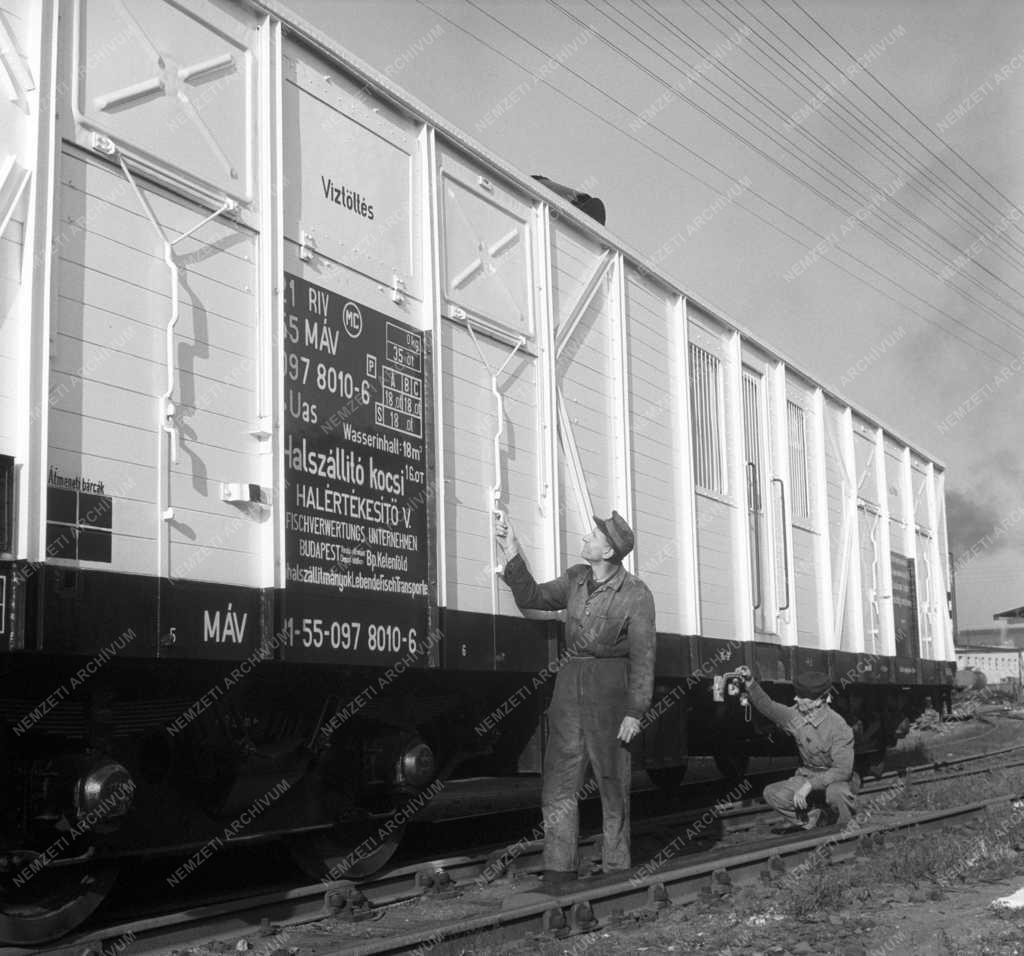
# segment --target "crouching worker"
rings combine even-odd
[[[793,707],[774,702],[753,678],[746,681],[750,703],[765,716],[795,738],[801,763],[794,776],[787,780],[769,784],[764,791],[764,800],[782,815],[792,827],[811,829],[836,823],[844,827],[850,822],[855,811],[854,744],[853,731],[842,716],[830,707],[831,681],[822,672],[807,672],[797,677],[794,683],[795,701]]]

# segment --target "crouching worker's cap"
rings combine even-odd
[[[610,518],[602,519],[593,515],[595,524],[606,537],[614,550],[616,558],[620,561],[632,551],[635,542],[634,533],[628,524],[617,511],[613,511]]]
[[[798,675],[794,681],[794,690],[795,696],[813,700],[823,696],[831,689],[832,683],[829,677],[824,673],[817,671],[810,671]]]

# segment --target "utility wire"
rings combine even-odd
[[[823,107],[849,123],[855,122],[869,139],[877,142],[880,148],[897,157],[897,161],[908,161],[911,169],[917,167],[923,179],[937,184],[928,188],[937,188],[947,194],[964,212],[982,223],[981,229],[990,231],[990,224],[979,211],[926,166],[911,152],[894,138],[891,143],[877,131],[877,122],[843,92],[836,90],[837,98],[845,102],[851,112],[847,119],[827,101],[821,101]],[[819,81],[830,87],[828,79],[767,24],[752,11],[744,11],[771,34],[779,44],[789,50],[795,61],[802,61],[819,79],[814,79],[794,61],[793,67],[805,78],[813,99],[816,95]],[[730,18],[736,18],[746,26],[746,21],[723,3],[719,4]],[[993,247],[993,251],[1015,267],[1020,268],[1018,263],[1009,259],[1006,253],[998,247]],[[1005,240],[1020,254],[1024,255],[1024,249],[1009,236]],[[786,60],[779,56],[783,69],[793,77],[793,72]],[[774,59],[778,56],[771,47],[771,43],[767,41],[770,45],[766,55]],[[725,14],[716,11],[716,15],[724,20]],[[754,43],[763,52],[763,48]]]
[[[864,196],[844,184],[838,173],[829,172],[827,176],[813,166],[768,124],[712,80],[698,81],[706,82],[718,89],[741,109],[769,128],[768,137],[790,155],[862,205],[874,198]],[[947,261],[941,252],[931,243],[920,237],[899,221],[895,215],[880,207],[877,211],[879,218],[897,232],[931,254],[942,264]],[[859,170],[848,162],[812,133],[799,126],[800,133],[820,150],[873,190],[880,188]],[[719,67],[746,92],[784,120],[789,119],[783,111],[728,67],[719,62]],[[888,201],[953,249],[956,253],[960,251],[954,244],[896,198],[889,196]],[[963,278],[1005,306],[1012,312],[1019,314],[1018,306],[991,290],[971,275],[964,273]],[[664,56],[605,11],[605,16],[620,29],[653,53],[674,69],[678,69]],[[663,24],[699,55],[710,58],[711,54],[702,45],[689,39],[668,20]],[[693,68],[643,26],[622,12],[625,20],[670,52],[688,69]],[[972,301],[986,309],[997,319],[1024,336],[1024,328],[1004,318],[973,297],[967,296]],[[1020,296],[1024,296],[1024,292],[1016,288],[996,274],[986,270],[992,277]],[[883,240],[899,252],[904,251],[883,236]],[[644,6],[651,7],[645,0],[639,0]],[[652,15],[661,17],[655,9]],[[930,266],[924,266],[936,275]]]
[[[864,67],[864,71],[887,93],[897,102],[946,148],[959,159],[1008,204],[1024,216],[1023,210],[985,177],[970,163],[925,124],[906,104],[875,77],[871,71]],[[1006,216],[992,203],[941,158],[926,146],[872,97],[858,85],[862,93],[874,102],[889,117],[924,149],[1000,215],[1002,221]],[[815,18],[796,0],[791,1],[827,36],[848,56],[856,62],[852,54]],[[1013,226],[1024,235],[1024,229],[1014,221]],[[800,32],[783,16],[776,11],[796,32]]]
[[[891,173],[898,175],[904,171],[893,165],[888,156],[893,155],[898,165],[904,161],[899,152],[881,137],[873,125],[866,124],[855,113],[845,116],[823,100],[821,105],[826,107],[820,118],[847,139],[858,149],[877,161]],[[982,230],[990,231],[990,224],[974,207],[966,203],[940,179],[926,169],[920,169],[921,184],[914,175],[909,178],[908,187],[944,212],[954,224],[972,232],[979,227],[971,220],[980,221]],[[803,101],[809,90],[812,101],[820,91],[804,70],[799,71],[807,80],[799,80],[785,60],[778,58],[770,46],[766,49],[755,39],[751,44],[766,56],[767,60],[759,61],[745,47],[742,52]],[[991,251],[1013,268],[1024,271],[1024,248],[1020,249],[1022,258],[1015,261],[1004,248],[997,246]],[[718,32],[722,29],[711,21],[703,12],[687,0],[683,0],[687,7]],[[795,89],[791,82],[770,66],[780,59],[783,70],[803,87],[803,91]],[[977,266],[1017,293],[1024,294],[1001,277],[989,270],[979,262]],[[708,7],[709,11],[725,23],[726,30],[733,29],[733,24],[721,13]],[[738,15],[731,11],[729,16],[736,19],[754,36],[760,36]],[[658,12],[658,16],[679,36],[679,29],[665,14]],[[904,149],[911,171],[919,165],[915,157]],[[865,140],[877,140],[878,144],[873,153]],[[859,139],[854,131],[854,121],[863,129]],[[847,100],[850,107],[866,116],[854,102]],[[961,249],[943,237],[960,255]],[[947,193],[959,207],[961,211],[945,197]],[[841,122],[834,121],[829,113],[834,113]],[[941,188],[934,187],[929,180],[935,180]],[[819,77],[829,85],[824,76],[818,72]],[[762,22],[751,12],[756,22]]]
[[[631,144],[640,147],[717,194],[720,189],[649,144],[635,137],[564,90],[551,86],[552,91],[565,98],[600,122],[628,139]],[[997,341],[974,329],[965,326],[952,314],[936,306],[854,254],[837,247],[837,251],[861,265],[879,278],[899,289],[931,311],[946,317],[953,323],[988,343],[1006,356],[1014,357],[1015,353]],[[974,342],[941,324],[931,316],[902,301],[835,260],[827,259],[829,263],[927,323],[932,325],[986,358],[998,362],[999,358],[986,351]],[[527,72],[521,61],[506,53],[453,19],[435,9],[425,0],[415,0],[434,15],[446,21],[522,71]],[[757,211],[737,200],[736,205],[772,229],[800,246],[806,247],[806,240],[793,235]],[[766,197],[751,188],[750,193],[768,206],[823,241],[826,237]],[[686,153],[730,180],[735,179],[729,173],[697,153],[679,139],[654,126],[660,132]],[[635,115],[630,107],[598,87],[569,67],[564,68],[619,106],[630,115]],[[529,40],[523,40],[550,60],[551,55]]]
[[[938,309],[932,304],[895,280],[876,269],[864,260],[837,246],[840,252],[863,265],[871,271],[879,275],[928,307],[939,311],[954,323],[974,335],[994,345],[1002,351],[1011,356],[1015,354],[992,338],[977,329],[967,326],[949,313]],[[501,19],[478,5],[474,0],[465,0],[470,5],[526,44],[539,52],[545,57],[549,57],[548,53],[524,35],[510,27]],[[589,80],[577,71],[563,64],[565,70],[578,78],[593,89],[631,114],[629,106]],[[827,237],[769,200],[762,194],[752,191],[761,200],[804,228],[823,242]],[[653,128],[678,146],[696,157],[703,163],[720,172],[720,168],[693,151],[683,142],[655,124],[650,124]],[[554,0],[547,0],[551,5],[559,8],[562,12],[579,25],[587,29],[592,29],[589,25],[563,10]],[[779,165],[773,158],[752,144],[750,144],[753,149],[774,164]],[[701,108],[696,107],[715,122],[721,125],[720,121]],[[621,52],[606,40],[603,41],[621,53]],[[813,192],[814,187],[807,184]],[[593,111],[587,110],[594,116]],[[983,308],[988,308],[980,303]],[[827,197],[821,196],[827,201]],[[785,171],[785,167],[780,167]]]
[[[679,94],[695,109],[722,129],[730,134],[771,164],[844,215],[849,215],[850,211],[829,195],[791,169],[770,153],[760,147],[747,136],[698,103],[684,92]],[[897,253],[912,261],[935,278],[941,281],[941,277],[935,268],[918,256],[904,248],[866,221],[861,220],[861,227],[887,245]],[[646,66],[605,36],[599,36],[600,40],[615,53],[627,60],[658,83],[671,87],[672,83]],[[1024,336],[1024,329],[998,313],[989,305],[958,286],[952,286],[953,290],[980,308],[997,321],[1001,322],[1020,335]],[[550,4],[579,25],[585,27],[589,26],[573,13],[567,10],[556,0],[547,0]],[[797,160],[819,175],[823,175],[798,155]],[[711,96],[728,110],[734,111],[712,92]],[[854,194],[852,198],[863,205],[863,198]],[[793,151],[783,146],[782,148],[791,155],[796,155]],[[849,190],[840,186],[848,196]],[[504,25],[500,18],[493,18]],[[771,139],[771,134],[762,134]],[[935,253],[941,262],[942,256]],[[1013,309],[1012,304],[1007,303],[1008,307]],[[471,0],[466,1],[476,6]],[[912,240],[917,238],[911,235]]]

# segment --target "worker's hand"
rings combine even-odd
[[[804,810],[807,806],[807,799],[813,789],[809,781],[804,781],[794,795],[794,805],[797,809]]]
[[[639,734],[641,729],[640,719],[627,715],[623,719],[619,729],[617,737],[621,741],[628,744]]]
[[[494,520],[495,535],[507,559],[514,557],[519,551],[519,544],[513,527],[506,514],[502,511],[494,511]]]

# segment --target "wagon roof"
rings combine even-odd
[[[402,111],[434,128],[446,138],[499,172],[521,192],[558,208],[560,218],[571,220],[578,229],[608,246],[618,250],[633,264],[643,269],[644,273],[706,312],[723,325],[756,345],[771,358],[783,363],[826,395],[847,406],[866,422],[877,427],[941,470],[945,470],[945,464],[920,445],[907,439],[873,415],[818,381],[812,374],[751,332],[747,327],[729,317],[707,297],[698,297],[682,290],[678,282],[608,230],[468,135],[371,66],[347,50],[334,39],[277,0],[242,0],[249,6],[280,19],[286,32],[340,65],[366,85],[371,86]]]

